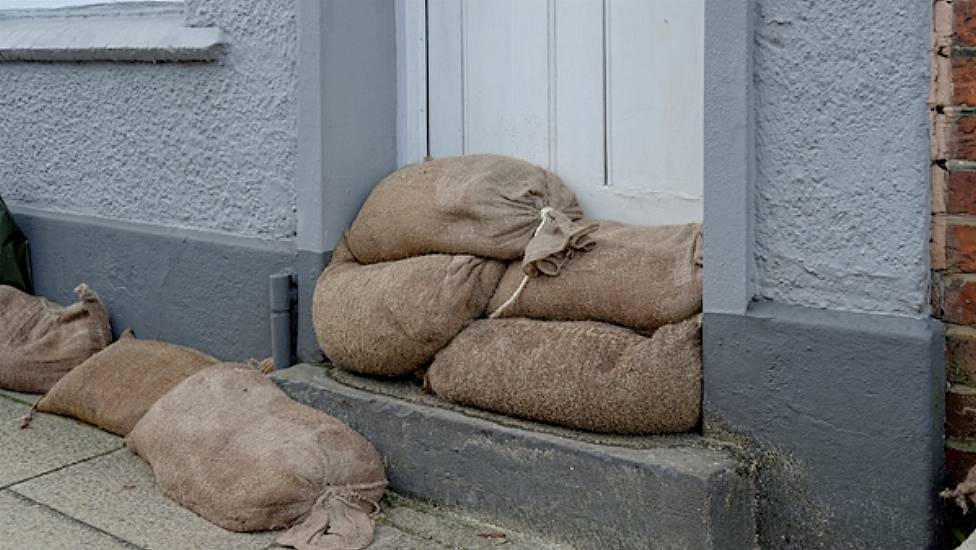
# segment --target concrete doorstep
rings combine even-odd
[[[239,550],[280,548],[273,543],[277,533],[242,534],[226,531],[210,523],[162,495],[147,464],[123,447],[122,439],[71,419],[38,412],[29,429],[20,429],[20,421],[38,397],[0,390],[0,548],[59,550],[106,549]],[[489,549],[500,545],[513,550],[572,549],[524,534],[485,523],[447,509],[388,493],[371,550],[404,550]]]
[[[383,456],[392,490],[459,509],[522,530],[529,530],[579,548],[626,550],[668,549],[683,550],[746,550],[755,546],[753,486],[737,456],[730,450],[698,436],[625,438],[585,434],[506,418],[448,404],[431,396],[419,395],[406,383],[379,381],[313,365],[299,365],[273,373],[271,378],[296,400],[335,416],[368,438]]]

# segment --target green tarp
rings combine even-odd
[[[29,243],[25,235],[15,224],[13,218],[2,199],[0,197],[0,285],[9,285],[29,293],[33,293],[33,286],[31,272]]]

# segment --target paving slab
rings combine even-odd
[[[38,413],[28,429],[20,429],[20,421],[30,409],[29,405],[3,397],[0,401],[0,470],[0,489],[47,472],[98,456],[122,447],[122,440],[115,436],[67,418]]]
[[[0,397],[11,399],[20,402],[32,405],[42,397],[42,394],[30,394],[17,392],[9,390],[0,389]]]
[[[48,508],[9,491],[0,491],[0,544],[3,548],[18,549],[70,550],[91,549],[107,550],[126,549],[131,550],[135,547],[65,516]]]
[[[569,545],[555,543],[476,520],[449,509],[410,499],[388,492],[383,504],[384,508],[383,515],[380,520],[381,524],[391,526],[416,538],[448,548],[462,548],[466,550],[492,550],[502,547],[506,550],[573,550]]]
[[[127,449],[120,449],[105,456],[72,466],[14,486],[10,490],[143,548],[183,550],[197,549],[206,550],[262,550],[273,544],[275,533],[244,534],[227,531],[207,521],[162,495],[147,464]]]

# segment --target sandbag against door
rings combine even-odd
[[[111,343],[112,337],[108,312],[96,294],[84,283],[74,289],[79,301],[67,307],[60,306],[40,297],[32,296],[10,286],[0,286],[0,388],[29,393],[45,393],[68,372]]]
[[[474,322],[438,353],[427,374],[430,387],[438,395],[450,401],[512,416],[595,432],[637,434],[685,432],[694,428],[699,418],[701,399],[700,315],[688,320],[661,328],[648,338],[625,328],[598,322],[563,322],[520,319],[483,320]]]
[[[524,161],[496,155],[469,155],[435,160],[405,167],[386,177],[372,191],[346,235],[349,248],[358,261],[365,264],[395,260],[428,254],[463,254],[503,260],[521,260],[525,272],[541,271],[555,274],[566,260],[567,251],[585,249],[589,244],[588,234],[596,229],[596,225],[576,223],[584,216],[575,195],[554,173]]]
[[[334,417],[295,402],[259,371],[244,365],[216,364],[184,380],[153,405],[126,438],[125,445],[149,463],[163,493],[211,522],[231,531],[260,531],[293,527],[279,537],[279,543],[302,549],[345,550],[365,548],[372,540],[375,514],[386,484],[382,458],[368,441]]]
[[[645,332],[692,317],[702,310],[702,224],[647,226],[600,220],[598,230],[591,234],[594,244],[592,250],[574,256],[565,264],[558,277],[539,276],[531,279],[513,302],[501,313],[500,317],[525,317],[547,320],[581,321],[587,320],[608,322]],[[489,304],[489,311],[497,311],[515,292],[524,276],[521,266],[512,263],[507,270]]]
[[[466,255],[431,254],[402,260],[365,265],[358,264],[343,239],[336,248],[331,263],[318,279],[313,302],[313,321],[318,341],[329,360],[337,366],[363,374],[393,376],[411,373],[428,364],[435,354],[472,320],[481,316],[505,268],[505,263]]]

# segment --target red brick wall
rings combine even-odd
[[[931,249],[933,314],[946,323],[947,384],[946,407],[947,437],[946,452],[947,484],[953,485],[963,478],[968,468],[976,464],[976,0],[936,0],[932,63],[932,88],[930,103],[933,121],[932,158],[932,230]]]

